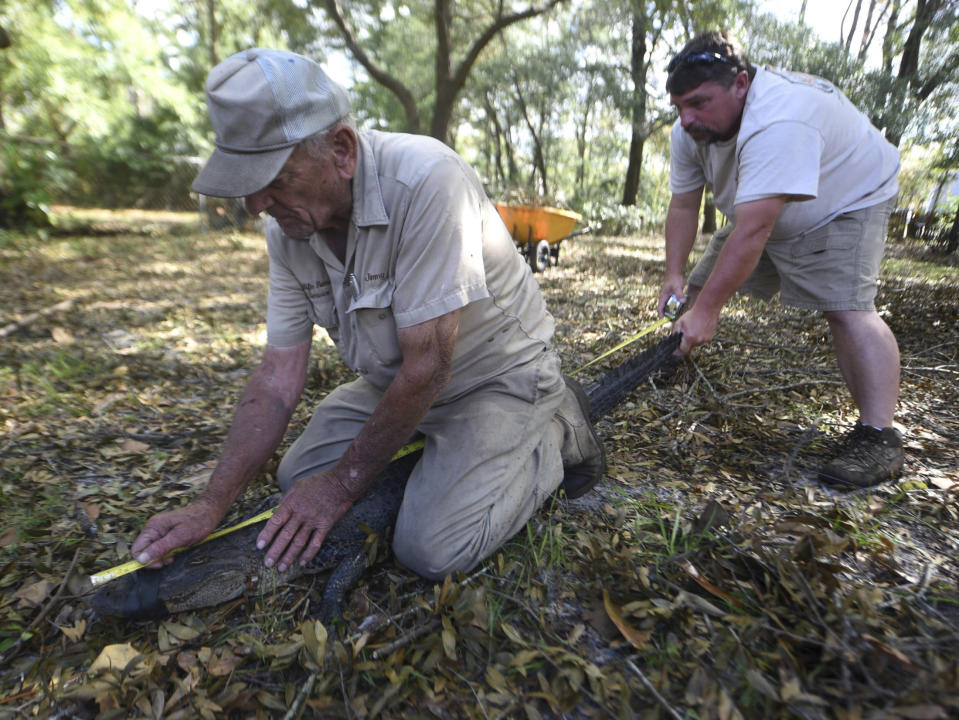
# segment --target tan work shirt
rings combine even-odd
[[[429,137],[371,131],[359,135],[359,156],[353,183],[353,208],[344,263],[338,260],[320,233],[304,241],[286,237],[272,218],[266,228],[270,267],[267,325],[268,343],[281,348],[299,344],[310,337],[314,324],[325,328],[348,366],[383,391],[396,375],[402,359],[395,331],[461,309],[450,382],[436,401],[442,403],[471,390],[492,377],[530,361],[550,345],[555,326],[536,283],[472,168],[448,147]]]

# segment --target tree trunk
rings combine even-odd
[[[532,187],[537,171],[541,179],[542,196],[546,197],[549,193],[547,170],[540,134],[534,126],[529,115],[528,106],[518,78],[514,73],[514,86],[521,111],[533,142],[534,160],[534,167],[528,184]]]
[[[951,228],[947,236],[947,240],[946,253],[951,254],[955,252],[959,247],[959,207],[958,205]]]
[[[493,21],[483,30],[467,49],[463,58],[454,69],[452,62],[452,0],[435,0],[434,9],[435,29],[437,34],[435,97],[430,135],[444,142],[448,140],[450,123],[453,117],[455,101],[466,82],[470,71],[487,45],[501,32],[515,23],[543,14],[565,0],[546,0],[542,6],[537,7],[531,6],[521,11],[503,14],[504,4],[498,3],[499,10]]]
[[[421,125],[419,113],[415,99],[412,93],[400,80],[379,68],[361,47],[350,29],[347,25],[339,6],[338,0],[325,0],[325,6],[328,14],[339,30],[347,47],[353,56],[370,75],[373,79],[395,95],[403,108],[406,119],[406,130],[411,133],[419,133]]]
[[[430,125],[430,135],[444,142],[449,141],[449,128],[454,112],[456,99],[464,86],[471,70],[485,47],[501,32],[512,24],[543,14],[565,0],[544,0],[542,5],[528,7],[524,10],[504,14],[504,4],[499,1],[497,14],[493,20],[468,47],[462,60],[454,68],[452,60],[452,0],[434,0],[434,18],[437,46],[434,62],[435,72],[434,86],[435,92],[433,115]],[[347,48],[373,79],[395,95],[402,105],[406,115],[408,132],[419,133],[421,124],[416,101],[411,91],[397,78],[377,66],[361,46],[346,23],[338,0],[323,0],[326,10],[343,37]]]
[[[943,0],[917,0],[916,14],[914,22],[903,46],[898,77],[908,81],[910,88],[918,84],[919,63],[922,37],[930,25],[941,5]]]
[[[485,106],[489,129],[488,134],[491,138],[491,142],[493,147],[491,152],[492,157],[489,163],[493,170],[496,180],[496,184],[500,187],[505,187],[506,183],[506,174],[503,163],[503,145],[505,140],[503,136],[502,126],[499,120],[498,114],[488,94],[485,97]]]
[[[585,102],[582,111],[581,121],[577,126],[575,132],[578,160],[575,177],[575,187],[578,193],[582,193],[585,182],[586,152],[587,148],[586,136],[589,125],[589,120],[593,103],[593,93],[595,85],[595,80],[591,78]]]
[[[935,74],[924,82],[920,77],[919,69],[922,41],[924,35],[931,25],[938,11],[942,7],[944,0],[917,0],[916,15],[902,49],[902,55],[897,76],[900,82],[895,94],[894,105],[905,110],[907,98],[920,102],[945,80],[945,75]],[[897,131],[891,132],[887,131],[887,139],[898,147],[902,135]]]
[[[435,94],[434,110],[430,132],[431,136],[444,142],[448,141],[449,126],[452,116],[456,91],[452,87],[451,33],[452,29],[452,13],[450,0],[435,0],[434,9],[434,19],[437,44],[434,61],[435,77]]]
[[[209,30],[209,55],[210,67],[212,68],[219,64],[219,30],[216,18],[216,0],[207,0],[206,5],[207,19]]]
[[[892,65],[894,57],[894,42],[902,0],[892,0],[891,8],[882,45],[882,67],[886,75],[892,75]]]
[[[0,25],[0,49],[5,49],[10,47],[12,43],[10,36],[4,27]],[[3,77],[0,73],[0,130],[5,130],[5,123],[3,113]]]
[[[844,49],[847,55],[851,47],[852,41],[857,27],[861,9],[862,0],[856,0],[855,8],[851,26],[848,34],[844,43]]]
[[[867,13],[863,29],[858,58],[859,62],[864,62],[866,58],[869,48],[873,40],[881,18],[877,16],[873,24],[873,19],[876,9],[877,0],[869,0]]]
[[[630,148],[622,201],[623,206],[632,206],[636,204],[639,188],[645,138],[645,126],[646,104],[644,61],[646,50],[646,17],[641,3],[636,3],[633,10],[630,73],[633,85],[633,101]]]

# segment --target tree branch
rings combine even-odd
[[[412,93],[399,79],[379,68],[360,46],[351,30],[347,25],[337,0],[326,0],[325,5],[327,12],[341,33],[348,49],[354,57],[370,75],[373,79],[395,95],[403,107],[407,122],[407,130],[413,133],[420,133],[420,120],[415,98]]]
[[[548,0],[543,6],[532,6],[523,11],[506,15],[499,15],[496,19],[472,44],[450,79],[451,84],[457,91],[464,85],[469,72],[481,53],[496,35],[509,26],[526,19],[540,15],[567,0]]]
[[[916,99],[921,102],[925,100],[959,68],[959,52],[954,50],[946,59],[936,72],[924,81],[915,93]]]

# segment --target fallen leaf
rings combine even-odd
[[[620,609],[612,602],[606,589],[604,589],[603,594],[604,605],[608,616],[617,627],[625,638],[636,648],[641,650],[645,647],[652,633],[639,631],[629,625],[622,616]]]
[[[188,672],[197,665],[197,654],[191,650],[185,650],[178,653],[176,659],[178,666],[184,671]]]
[[[101,510],[99,504],[91,502],[81,501],[79,503],[91,520],[95,520],[99,517]]]
[[[732,605],[738,608],[742,608],[741,603],[730,595],[716,587],[700,574],[698,570],[688,561],[684,561],[682,565],[683,569],[692,579],[709,592],[723,599]]]
[[[86,619],[80,619],[73,627],[61,626],[57,626],[72,643],[81,640],[86,631],[87,625]]]
[[[120,449],[127,453],[134,454],[139,454],[147,451],[152,447],[148,444],[131,438],[127,438],[119,442]]]
[[[69,345],[74,344],[76,340],[72,333],[62,327],[56,326],[52,328],[51,333],[52,339],[57,343],[61,345]]]
[[[18,609],[38,606],[47,598],[55,586],[50,580],[41,580],[23,587],[14,594],[14,597],[19,599]]]
[[[229,675],[241,663],[243,659],[234,654],[229,647],[223,647],[214,649],[211,657],[206,664],[206,668],[209,673],[214,676],[222,676]]]
[[[17,530],[12,527],[5,529],[0,536],[0,547],[9,547],[15,542],[17,535]]]
[[[891,709],[894,714],[909,720],[944,720],[949,717],[945,710],[941,706],[935,705],[913,705],[915,706],[898,707]]]
[[[127,394],[124,392],[115,392],[108,395],[97,403],[94,407],[94,414],[101,415],[107,409],[116,402],[123,399]]]
[[[138,659],[141,655],[131,644],[127,643],[121,644],[112,644],[105,647],[91,665],[89,671],[91,673],[116,670],[122,671],[129,667],[131,663]]]

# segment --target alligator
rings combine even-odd
[[[267,592],[289,582],[301,574],[329,572],[323,595],[313,614],[326,623],[340,616],[347,593],[356,585],[369,563],[368,538],[371,532],[385,540],[397,516],[408,477],[419,457],[420,450],[395,459],[329,532],[318,554],[304,567],[295,564],[284,572],[264,566],[262,551],[256,549],[256,539],[265,521],[251,525],[189,548],[177,554],[171,564],[159,569],[144,568],[107,583],[86,598],[98,615],[142,619],[162,618],[170,614],[220,604],[252,591]],[[590,407],[590,420],[594,423],[627,398],[645,378],[672,359],[680,340],[680,333],[674,333],[603,374],[596,381],[583,385]],[[277,505],[281,496],[277,493],[265,500],[253,515]]]

